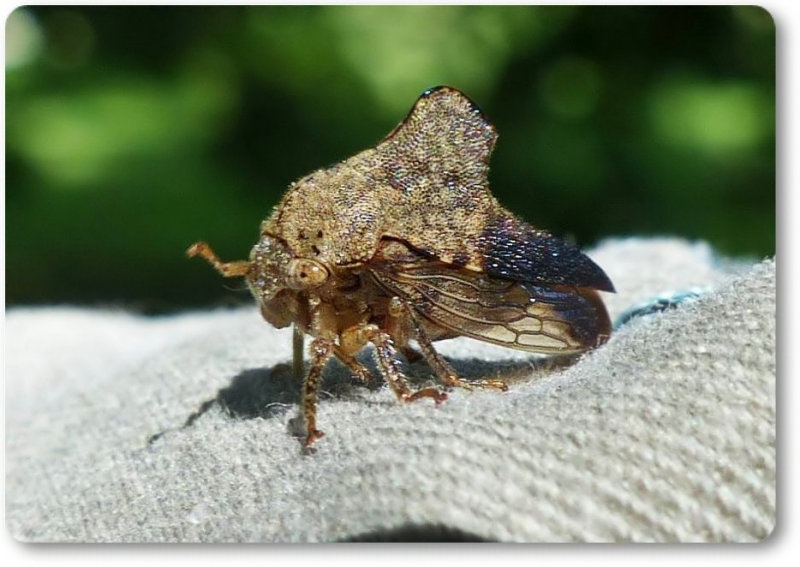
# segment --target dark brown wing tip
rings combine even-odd
[[[586,287],[578,287],[557,285],[540,291],[528,284],[522,284],[525,288],[534,293],[537,297],[541,297],[545,304],[549,304],[553,311],[552,315],[561,321],[569,325],[569,332],[573,341],[581,346],[574,351],[583,351],[598,347],[609,339],[612,331],[612,326],[608,312],[598,290]]]
[[[587,256],[585,254],[581,253],[584,257],[584,273],[589,287],[595,290],[612,293],[616,293],[616,290],[612,282],[603,269]]]
[[[559,284],[590,288],[601,291],[614,292],[614,286],[605,272],[593,261],[575,246],[549,234],[538,230],[511,215],[504,215],[486,226],[479,240],[483,252],[484,268],[490,275],[511,280],[544,284]]]
[[[591,349],[608,341],[612,331],[612,327],[611,320],[605,305],[596,290],[583,288],[578,290],[582,296],[592,304],[596,316],[589,333],[594,343],[589,345]]]
[[[598,267],[598,268],[601,273],[603,278],[604,278],[604,282],[602,286],[596,287],[595,289],[611,293],[616,293],[615,287],[608,276],[602,269]]]

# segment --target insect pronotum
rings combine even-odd
[[[501,379],[465,381],[433,347],[434,340],[463,336],[536,353],[579,353],[604,343],[612,330],[608,314],[597,291],[614,291],[607,274],[576,247],[522,221],[499,204],[489,190],[487,178],[490,156],[498,135],[475,104],[455,88],[439,87],[423,92],[406,118],[381,143],[333,166],[313,172],[291,185],[273,211],[261,224],[260,237],[246,261],[222,263],[207,244],[200,241],[189,248],[188,255],[205,257],[224,277],[244,277],[266,320],[277,328],[295,324],[295,369],[302,368],[302,334],[311,335],[310,368],[303,382],[302,411],[306,427],[306,447],[323,437],[316,420],[318,390],[323,370],[330,358],[338,357],[361,382],[371,381],[371,373],[355,356],[367,345],[372,343],[378,370],[402,402],[431,397],[437,405],[446,399],[446,392],[433,386],[414,390],[399,369],[398,354],[425,359],[445,387],[508,389]],[[414,339],[420,352],[409,344]]]

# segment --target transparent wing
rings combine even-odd
[[[422,317],[458,334],[516,349],[544,353],[561,353],[580,352],[604,342],[610,333],[609,317],[596,291],[590,289],[559,285],[550,286],[499,279],[431,259],[416,258],[412,261],[403,262],[393,261],[376,262],[370,265],[370,270],[377,282],[388,291],[405,299]]]

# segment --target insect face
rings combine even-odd
[[[294,315],[284,298],[284,290],[290,286],[288,272],[293,259],[288,247],[279,239],[263,233],[261,238],[251,250],[250,259],[247,265],[246,279],[252,294],[260,305],[262,314],[267,321],[277,328],[285,327],[293,322]]]
[[[266,302],[272,300],[280,290],[288,286],[287,279],[288,267],[292,260],[291,254],[287,246],[280,240],[264,233],[260,240],[253,248],[250,255],[250,269],[247,275],[247,279],[254,296],[261,302]]]
[[[250,290],[261,306],[262,313],[266,320],[278,328],[284,327],[293,322],[300,323],[299,319],[303,318],[302,314],[307,312],[306,306],[300,303],[297,291],[312,290],[324,284],[329,279],[329,271],[322,263],[312,259],[295,257],[282,240],[263,232],[260,240],[252,249],[246,277]]]

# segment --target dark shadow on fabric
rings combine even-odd
[[[294,376],[291,364],[282,363],[269,368],[258,368],[245,370],[232,378],[229,385],[219,390],[215,396],[201,403],[199,407],[187,417],[182,427],[191,427],[196,421],[213,408],[220,408],[233,419],[272,419],[286,414],[290,409],[299,407],[301,397],[302,381]],[[326,367],[320,396],[326,398],[347,398],[355,395],[355,389],[365,387],[352,378],[348,370],[337,360],[332,360]],[[173,429],[168,429],[150,437],[147,443],[152,443]],[[377,380],[366,386],[372,389],[380,388],[383,382]],[[362,360],[372,371],[376,375],[375,366],[366,360]]]
[[[341,540],[343,542],[401,542],[405,543],[432,542],[440,543],[445,542],[491,542],[495,540],[488,540],[472,533],[449,527],[438,525],[407,525],[396,528],[365,533]]]
[[[290,409],[299,407],[301,399],[302,380],[295,377],[290,364],[282,363],[270,368],[258,368],[245,370],[232,378],[229,385],[219,390],[215,396],[205,401],[187,417],[182,427],[190,427],[203,415],[214,408],[220,408],[233,419],[270,419],[285,415]],[[510,384],[531,380],[574,362],[575,356],[488,361],[476,358],[448,360],[458,375],[468,380],[475,380],[501,377]],[[376,390],[384,386],[371,356],[371,349],[367,349],[358,358],[372,373],[374,380],[366,385],[353,378],[347,368],[335,358],[326,367],[320,395],[323,399],[330,398],[344,399],[357,397],[362,389]],[[439,384],[428,365],[423,360],[403,365],[407,377],[414,387]],[[153,443],[170,430],[157,433],[149,438],[148,443]]]
[[[540,356],[531,355],[528,359],[485,360],[474,358],[448,359],[448,361],[459,376],[467,380],[500,379],[511,385],[516,383],[534,381],[553,372],[567,367],[575,363],[579,357],[575,355],[562,355]],[[419,363],[420,368],[428,368],[423,363]]]

